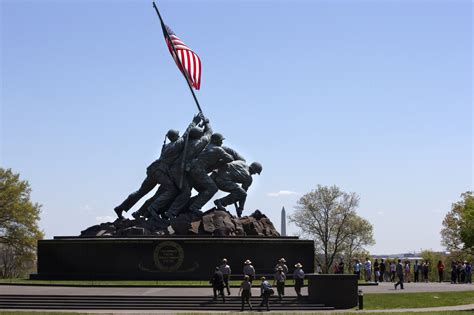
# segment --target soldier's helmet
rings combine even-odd
[[[259,176],[262,170],[263,169],[261,164],[258,162],[254,162],[250,164],[249,168],[251,168],[254,172],[259,174]]]
[[[171,129],[167,132],[166,137],[168,137],[168,139],[172,141],[176,141],[179,137],[179,131],[172,129]]]
[[[218,133],[213,133],[210,140],[211,143],[216,143],[220,142],[220,143],[225,139],[222,134]]]
[[[201,128],[197,127],[193,127],[189,132],[189,137],[192,139],[198,139],[202,137],[203,135],[203,130]]]

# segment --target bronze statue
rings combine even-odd
[[[262,166],[259,162],[254,162],[249,166],[243,161],[239,160],[228,163],[225,167],[216,170],[211,176],[219,189],[231,193],[224,197],[215,200],[214,203],[218,209],[225,210],[226,205],[236,204],[236,208],[237,216],[240,218],[244,209],[248,189],[252,183],[252,175],[257,173],[259,176],[262,170]]]
[[[118,206],[114,208],[114,210],[119,218],[123,218],[122,211],[126,212],[144,196],[150,192],[158,183],[165,189],[173,189],[174,184],[173,183],[167,174],[170,164],[174,162],[183,149],[186,136],[190,129],[195,126],[201,119],[201,115],[195,115],[192,122],[188,127],[183,137],[179,137],[179,133],[177,130],[171,129],[167,132],[166,137],[171,141],[167,144],[164,144],[161,153],[160,158],[156,160],[147,167],[146,176],[139,189],[131,194]]]
[[[194,185],[198,186],[198,194],[191,203],[189,207],[189,211],[194,212],[198,211],[217,193],[218,189],[215,183],[208,174],[209,173],[223,164],[230,162],[234,160],[232,156],[224,151],[224,150],[221,146],[223,142],[224,138],[220,133],[213,133],[209,145],[190,163],[191,168],[189,173],[191,178],[194,182]]]

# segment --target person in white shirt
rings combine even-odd
[[[295,290],[297,294],[298,298],[302,296],[301,291],[302,286],[303,288],[305,274],[303,270],[302,269],[302,265],[299,263],[298,262],[295,266],[296,269],[295,270],[293,274],[293,276],[295,283]]]
[[[253,266],[252,267],[252,263],[248,258],[244,263],[243,274],[249,276],[249,282],[252,283],[252,282],[255,277],[255,270]]]
[[[229,281],[231,273],[231,269],[229,265],[226,263],[228,262],[226,258],[223,258],[221,265],[219,266],[220,270],[223,274],[224,281],[224,285],[227,291],[228,295],[230,295]]]
[[[367,256],[366,261],[364,264],[365,276],[365,281],[367,282],[371,280],[371,276],[372,266],[371,262]]]

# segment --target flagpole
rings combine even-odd
[[[191,92],[197,107],[200,113],[203,114],[203,113],[197,98],[186,74],[185,68],[183,66],[181,62],[180,58],[179,58],[174,45],[166,29],[165,25],[157,7],[155,2],[153,0],[153,6],[160,20],[161,26],[167,38],[171,45],[176,58],[173,58],[179,63],[180,67],[180,69],[186,81]]]

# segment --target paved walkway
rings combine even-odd
[[[180,288],[152,287],[132,287],[122,288],[100,287],[68,287],[46,286],[3,285],[2,285],[0,285],[0,294],[35,295],[129,295],[156,296],[177,296],[181,295],[194,296],[211,296],[213,291],[209,288],[194,288],[184,287]],[[402,293],[425,292],[439,292],[474,291],[474,285],[470,284],[426,283],[407,283],[404,290],[395,290],[392,283],[379,283],[379,286],[359,286],[366,293],[390,293],[397,294]],[[411,312],[456,311],[465,310],[474,310],[474,304],[467,305],[447,306],[441,307],[404,309],[378,310],[358,310],[353,312],[359,313],[388,312],[386,313],[396,312],[400,313]],[[68,312],[120,314],[155,314],[159,313],[172,314],[178,314],[186,312],[155,311],[138,311],[129,310],[125,311],[89,310],[87,311],[83,310],[73,311]],[[295,312],[292,314],[305,313],[347,313],[354,310],[338,310],[330,312],[322,311],[301,311]],[[293,288],[287,287],[285,291],[287,296],[295,296]],[[231,288],[232,295],[238,294],[238,288]],[[258,288],[254,288],[254,294],[259,295]],[[303,294],[307,294],[306,288],[303,288]],[[192,313],[202,313],[197,310]],[[212,312],[201,312],[204,313],[214,313]]]
[[[26,286],[2,285],[0,287],[0,294],[27,295],[102,295],[153,296],[213,296],[212,288],[174,287],[122,287],[118,288],[114,287],[76,287]],[[285,290],[286,296],[296,296],[294,289],[288,286]],[[259,288],[255,286],[252,290],[254,296],[259,294]],[[231,295],[238,295],[238,288],[231,288]],[[305,288],[301,291],[305,296],[307,293],[307,289]]]
[[[440,283],[436,282],[432,283],[404,283],[404,290],[400,290],[400,285],[396,291],[394,287],[394,283],[388,282],[383,282],[375,286],[358,286],[364,293],[402,293],[425,292],[445,292],[468,291],[474,291],[474,284],[451,284],[447,282]]]
[[[178,296],[182,295],[189,296],[212,296],[212,288],[174,287],[78,287],[44,286],[6,285],[0,285],[0,294],[31,295],[132,295],[155,296]],[[468,284],[432,283],[406,283],[404,290],[394,289],[393,283],[379,283],[379,286],[358,286],[365,293],[392,293],[397,294],[402,293],[425,292],[444,292],[467,291],[474,291],[474,284]],[[285,292],[287,296],[295,296],[295,290],[291,287],[286,287]],[[238,294],[238,288],[231,288],[232,295]],[[258,295],[260,290],[255,286],[252,290]],[[307,288],[303,288],[302,293],[307,295]]]

